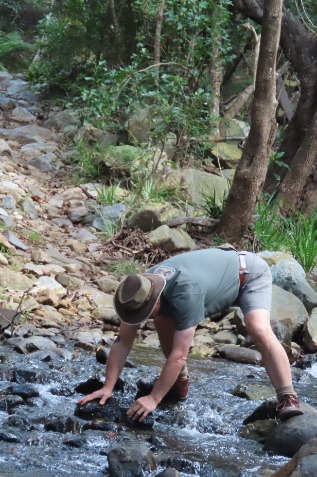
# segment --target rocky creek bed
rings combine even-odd
[[[285,457],[263,451],[263,444],[240,436],[244,421],[272,392],[263,367],[246,365],[211,358],[190,360],[191,385],[189,398],[185,403],[162,403],[145,425],[135,425],[126,418],[124,412],[137,394],[136,382],[139,377],[154,377],[162,363],[161,355],[155,350],[147,348],[135,348],[132,354],[130,365],[124,369],[122,383],[123,389],[116,391],[113,401],[102,409],[97,405],[78,410],[75,402],[82,395],[74,390],[86,383],[88,392],[92,385],[91,379],[101,379],[105,368],[97,362],[94,353],[73,349],[73,342],[66,342],[70,359],[37,355],[23,356],[7,346],[2,346],[0,352],[1,399],[0,466],[1,476],[39,476],[43,477],[77,475],[96,476],[102,475],[151,476],[157,475],[167,468],[177,469],[181,476],[189,475],[247,477],[271,474],[289,459]],[[317,379],[308,371],[292,368],[300,395],[308,403],[316,406]],[[110,450],[119,447],[132,452],[128,467],[123,473],[109,469]],[[252,400],[246,399],[248,392],[256,386],[258,399]],[[233,396],[233,390],[245,389],[245,397]],[[117,458],[121,466],[127,466],[127,461],[122,455]],[[153,454],[154,465],[148,455],[149,449]]]
[[[167,254],[195,248],[197,244],[182,227],[172,226],[168,219],[176,213],[166,204],[154,204],[136,211],[129,224],[141,230],[125,228],[121,240],[105,240],[104,224],[108,220],[125,220],[125,206],[121,203],[106,207],[97,200],[102,183],[74,183],[74,166],[67,160],[74,152],[74,144],[70,140],[82,128],[78,118],[72,111],[61,111],[53,105],[46,122],[39,95],[33,92],[22,78],[13,78],[8,72],[0,72],[0,338],[0,476],[52,477],[108,475],[112,477],[164,476],[239,477],[314,477],[317,467],[317,409],[316,391],[317,315],[316,270],[308,278],[298,263],[288,254],[268,251],[261,254],[270,265],[274,282],[272,320],[273,329],[287,350],[292,366],[294,381],[305,414],[280,424],[276,416],[273,390],[261,364],[261,356],[247,339],[240,309],[230,309],[222,316],[207,318],[196,332],[189,363],[191,379],[190,395],[186,403],[163,403],[143,426],[133,424],[124,414],[138,392],[136,382],[139,377],[156,376],[162,363],[157,337],[151,320],[141,329],[129,365],[125,368],[112,401],[102,408],[96,403],[78,409],[76,402],[83,393],[90,391],[103,380],[104,366],[96,361],[97,346],[111,344],[117,332],[119,321],[113,306],[113,295],[123,274],[110,272],[110,265],[132,261],[142,270],[152,261],[158,261]],[[225,180],[216,175],[192,170],[178,171],[193,201],[207,177],[211,188]],[[112,141],[109,134],[87,127],[81,133]]]

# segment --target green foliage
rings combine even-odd
[[[317,213],[309,217],[306,217],[301,214],[297,213],[289,225],[289,237],[288,246],[295,259],[297,259],[307,273],[309,273],[317,264]]]
[[[0,31],[0,69],[10,66],[14,62],[19,64],[21,66],[26,58],[23,58],[23,53],[29,52],[34,48],[30,45],[23,41],[19,33],[15,32],[7,33]]]
[[[160,40],[160,63],[159,72],[153,62],[153,52],[159,1],[147,2],[143,0],[118,0],[115,4],[115,15],[110,1],[97,0],[92,5],[90,0],[73,0],[66,2],[57,0],[51,13],[41,24],[41,62],[31,68],[34,81],[41,79],[52,84],[57,83],[68,89],[72,84],[72,91],[76,96],[72,103],[80,108],[85,121],[110,129],[118,129],[127,116],[146,106],[152,106],[154,126],[151,136],[155,141],[163,141],[168,131],[176,133],[179,146],[183,148],[183,156],[187,151],[189,142],[187,137],[198,136],[208,133],[216,120],[211,114],[211,105],[213,98],[213,86],[210,80],[209,70],[216,54],[218,64],[224,64],[230,59],[231,47],[229,36],[230,28],[230,0],[216,2],[209,0],[183,0],[179,3],[172,0],[166,0],[163,27]]]
[[[117,261],[119,262],[108,263],[106,267],[108,272],[120,277],[124,275],[135,274],[139,273],[140,272],[139,267],[137,263],[132,261],[133,262],[124,261],[126,262],[121,262]]]
[[[110,184],[109,186],[102,185],[101,189],[97,190],[97,201],[98,201],[105,205],[112,205],[116,203],[117,201],[116,193],[118,189],[119,185]]]
[[[215,190],[211,191],[213,192],[207,191],[208,192],[203,191],[202,193],[204,200],[204,202],[201,207],[203,212],[205,216],[212,218],[219,218],[222,216],[223,210],[227,200],[229,192],[225,191],[221,200],[218,199]]]
[[[263,249],[278,251],[285,251],[291,253],[294,257],[303,267],[308,274],[317,264],[317,211],[311,217],[306,217],[299,213],[294,213],[294,215],[286,218],[281,215],[278,210],[278,204],[273,201],[272,198],[264,198],[256,205],[256,213],[260,216],[255,223],[255,232],[256,236],[261,243]]]
[[[101,149],[97,143],[95,146],[90,146],[86,144],[82,139],[77,143],[76,152],[73,158],[72,157],[73,162],[77,164],[77,173],[80,178],[95,178],[99,176],[101,171],[101,166],[100,161],[102,154],[102,147]]]
[[[30,242],[34,243],[38,243],[43,241],[43,239],[40,233],[36,231],[31,230],[30,232],[29,230],[27,237]]]

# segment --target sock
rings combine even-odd
[[[188,369],[186,364],[185,364],[182,369],[179,375],[180,376],[178,377],[183,379],[188,377]]]
[[[277,398],[281,397],[283,395],[288,394],[292,394],[296,396],[297,396],[296,391],[295,393],[294,389],[292,385],[288,386],[284,386],[276,389],[276,392]]]

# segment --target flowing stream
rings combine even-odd
[[[73,359],[69,361],[58,360],[46,362],[16,353],[4,345],[0,351],[0,398],[5,389],[15,382],[30,384],[37,389],[39,396],[27,399],[27,404],[17,405],[8,411],[1,402],[0,411],[0,477],[30,476],[34,477],[95,476],[107,475],[107,451],[118,441],[131,438],[152,443],[153,453],[165,453],[176,462],[182,461],[182,477],[194,474],[203,477],[246,477],[266,475],[282,466],[288,460],[283,457],[265,453],[259,443],[239,436],[239,430],[244,420],[263,400],[252,401],[231,395],[231,391],[238,385],[253,382],[267,388],[269,382],[263,367],[238,364],[218,359],[190,359],[189,364],[191,384],[189,397],[186,402],[163,404],[154,412],[155,423],[152,429],[129,428],[120,426],[112,432],[90,431],[83,447],[73,443],[72,439],[80,434],[82,429],[74,424],[74,412],[79,394],[73,391],[76,386],[90,377],[103,374],[104,366],[96,362],[95,356],[81,350],[73,354]],[[122,375],[125,385],[124,391],[114,393],[122,406],[128,407],[136,393],[136,381],[141,377],[152,377],[157,374],[163,361],[159,352],[154,349],[135,348],[129,356],[136,368],[124,368]],[[296,387],[301,398],[312,405],[316,405],[317,378],[308,370],[294,369]],[[47,420],[57,415],[68,422],[63,432],[52,432],[47,426]],[[154,476],[163,468],[159,468],[148,475]]]

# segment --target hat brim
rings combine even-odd
[[[150,280],[153,286],[153,290],[150,299],[141,307],[135,312],[127,312],[119,301],[117,295],[115,295],[114,302],[115,308],[118,315],[123,322],[127,324],[134,325],[140,324],[150,316],[164,288],[166,283],[165,278],[161,275],[147,273],[143,275]]]

